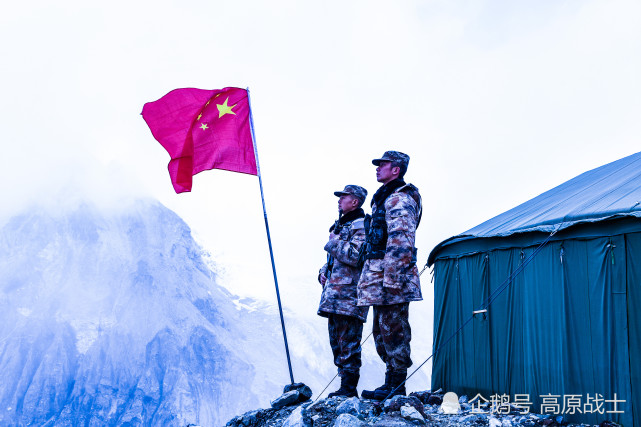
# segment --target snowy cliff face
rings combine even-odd
[[[263,403],[252,390],[273,392],[267,377],[256,382],[256,371],[246,352],[252,341],[250,327],[265,324],[265,313],[259,308],[244,305],[215,283],[215,273],[203,262],[201,249],[194,243],[189,228],[177,215],[154,201],[139,201],[124,209],[106,215],[87,204],[63,215],[37,210],[15,217],[1,228],[0,239],[0,425],[186,425],[190,423],[219,426],[236,414]],[[270,315],[275,328],[267,326],[262,337],[266,353],[279,351],[278,330]]]

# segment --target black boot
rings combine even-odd
[[[375,397],[375,396],[379,395],[384,392],[386,396],[392,390],[390,387],[390,371],[388,370],[385,375],[385,383],[381,386],[372,391],[368,390],[362,390],[362,398],[367,399],[371,399],[382,400]]]
[[[391,393],[390,398],[394,396],[400,395],[405,396],[406,392],[405,382],[407,377],[407,371],[406,370],[402,371],[396,371],[391,374]]]
[[[357,388],[358,381],[360,376],[358,372],[344,372],[343,376],[341,376],[341,385],[339,389],[329,394],[328,397],[336,397],[340,396],[349,397],[358,397]]]
[[[406,394],[405,382],[407,374],[407,371],[391,371],[386,374],[386,384],[378,388],[372,392],[367,392],[367,395],[372,397],[366,397],[366,391],[362,392],[363,397],[368,399],[381,401],[394,396],[400,395],[405,396]]]

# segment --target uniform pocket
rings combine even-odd
[[[395,273],[391,273],[385,275],[383,286],[387,288],[398,289],[404,289],[404,293],[405,292],[412,294],[419,292],[420,287],[418,275],[410,273],[409,274]]]
[[[375,259],[369,259],[366,263],[363,269],[359,282],[359,287],[364,287],[372,285],[376,285],[380,286],[383,281],[384,270],[383,265],[383,260]]]
[[[370,261],[369,259],[368,270],[369,270],[373,272],[383,272],[384,270],[383,260],[381,259],[371,259]]]
[[[387,288],[397,289],[401,289],[405,284],[407,282],[407,278],[405,274],[389,273],[384,276],[383,286]]]
[[[353,283],[353,279],[351,277],[347,276],[340,276],[336,277],[332,277],[331,283],[334,284],[346,285],[351,284]]]

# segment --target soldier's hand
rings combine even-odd
[[[321,274],[319,278],[321,285],[323,285],[324,286],[327,280],[326,276],[322,274]]]

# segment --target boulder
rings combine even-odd
[[[402,406],[406,405],[414,407],[424,418],[426,415],[424,406],[418,398],[414,396],[394,396],[394,397],[385,401],[384,406],[385,412],[389,412],[400,411]]]
[[[277,409],[287,406],[295,404],[299,402],[300,394],[297,390],[293,390],[286,392],[277,398],[273,401],[271,403],[272,408]]]
[[[418,392],[414,392],[410,393],[410,396],[413,396],[418,398],[423,404],[427,404],[430,396],[432,392],[426,391],[420,391]]]
[[[431,394],[428,398],[427,404],[432,405],[441,405],[443,401],[442,396],[435,394]]]
[[[361,407],[362,407],[360,399],[356,397],[352,397],[345,400],[336,407],[336,414],[338,415],[345,414],[349,414],[358,417],[361,415]]]
[[[299,392],[299,402],[304,402],[311,399],[313,393],[310,387],[309,387],[303,383],[292,383],[294,384],[289,384],[284,387],[283,393],[287,393],[291,391],[295,390]]]
[[[336,419],[333,425],[335,427],[361,427],[365,425],[365,423],[356,417],[352,415],[348,414],[340,414]]]
[[[425,423],[425,421],[424,417],[420,414],[418,410],[412,406],[405,404],[407,405],[404,405],[400,408],[400,412],[402,417],[411,421],[417,421],[420,423]]]
[[[282,427],[312,427],[312,422],[305,412],[303,406],[299,406],[292,412],[282,425]]]

